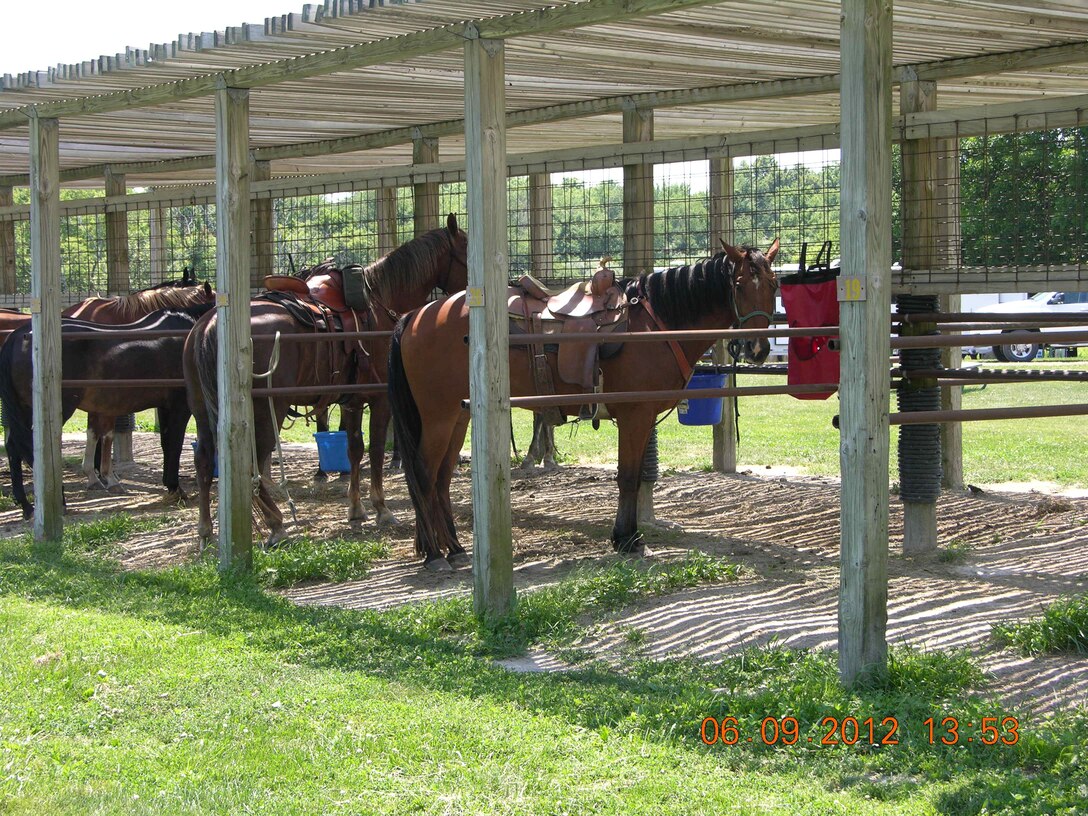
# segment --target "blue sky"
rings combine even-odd
[[[306,0],[187,0],[177,3],[160,0],[55,0],[46,3],[29,0],[6,0],[4,11],[4,23],[0,28],[0,75],[46,69],[57,64],[77,63],[124,51],[127,46],[146,48],[149,44],[171,41],[181,33],[220,30],[243,23],[261,23],[267,17],[300,11]]]

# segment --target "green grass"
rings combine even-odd
[[[406,606],[383,612],[296,607],[245,577],[219,574],[209,563],[160,571],[125,571],[91,551],[43,557],[21,539],[0,542],[0,812],[11,814],[255,813],[661,814],[720,813],[857,814],[1070,814],[1081,812],[1085,796],[1084,764],[1088,719],[1082,713],[1047,722],[1024,718],[1016,746],[929,745],[923,720],[956,715],[964,723],[1007,714],[1000,702],[976,690],[983,676],[966,655],[894,650],[887,675],[861,689],[842,689],[833,656],[774,648],[752,649],[713,665],[693,661],[589,660],[565,674],[512,674],[498,667],[479,641],[463,637],[475,624],[466,607],[444,603]],[[706,560],[638,575],[598,570],[555,586],[546,607],[562,609],[563,619],[614,608],[665,586],[728,579],[722,563]],[[819,746],[823,717],[899,717],[899,746]],[[733,716],[753,744],[706,747],[698,737],[705,716]],[[801,723],[798,745],[767,747],[757,740],[762,719],[790,715]],[[521,598],[517,614],[524,622],[553,615],[533,606],[534,592]]]
[[[340,537],[332,540],[314,540],[305,535],[294,539],[289,543],[268,552],[258,549],[254,551],[254,572],[262,583],[276,587],[284,587],[308,580],[348,581],[366,577],[374,560],[388,556],[388,546],[384,542],[373,540],[351,540]]]
[[[1042,617],[1023,623],[994,626],[994,636],[1000,644],[1013,646],[1028,654],[1069,652],[1088,655],[1088,595],[1080,595],[1060,599],[1045,607]]]

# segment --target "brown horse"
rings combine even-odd
[[[429,569],[443,571],[470,561],[456,535],[448,490],[470,418],[461,401],[468,397],[468,311],[463,294],[429,304],[400,320],[394,334],[389,363],[389,387],[396,430],[403,454],[406,480],[416,511],[416,547]],[[767,328],[774,310],[777,281],[770,265],[779,249],[777,238],[766,254],[754,248],[725,246],[725,252],[698,264],[651,273],[625,282],[629,308],[627,331],[640,332],[662,329]],[[619,505],[611,540],[616,551],[647,554],[637,524],[637,501],[643,456],[656,416],[676,405],[676,399],[614,404],[607,408],[619,426]],[[600,361],[605,392],[682,389],[693,365],[712,344],[707,341],[673,342],[626,344],[618,353]],[[511,346],[509,358],[511,396],[522,396],[536,393],[527,346]],[[741,343],[743,357],[758,363],[765,359],[770,348],[767,338]],[[563,383],[556,370],[556,354],[546,353],[558,393],[579,393],[579,387]],[[579,395],[563,412],[577,415],[585,397]]]
[[[329,342],[259,342],[280,335],[312,334],[319,329],[303,325],[280,303],[257,298],[251,302],[251,331],[254,338],[254,371],[264,372],[273,368],[271,386],[298,388],[385,382],[389,339],[345,342],[329,331]],[[451,213],[445,226],[413,239],[363,270],[369,305],[361,330],[391,330],[400,315],[425,303],[436,287],[448,293],[464,289],[467,282],[467,237]],[[386,506],[381,478],[390,408],[384,394],[345,394],[341,397],[316,394],[254,399],[254,424],[257,471],[266,474],[279,430],[293,405],[327,407],[330,401],[340,401],[348,435],[351,470],[349,488],[349,520],[367,520],[360,497],[359,465],[363,452],[360,415],[365,404],[370,407],[370,497],[380,525],[397,521]],[[198,444],[195,456],[200,508],[198,531],[203,543],[211,538],[210,487],[216,442],[217,402],[217,374],[216,315],[210,313],[196,325],[186,341],[184,367],[190,404],[197,423]],[[283,518],[262,478],[254,499],[271,531],[266,547],[285,538]],[[274,344],[279,346],[278,364],[271,365]],[[262,388],[268,383],[264,377],[254,383]]]

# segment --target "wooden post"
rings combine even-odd
[[[250,285],[255,288],[263,287],[265,277],[274,274],[275,235],[274,202],[273,197],[262,197],[252,200],[252,250],[253,266]],[[267,181],[271,179],[271,161],[255,161],[252,166],[252,181]]]
[[[956,268],[960,265],[961,240],[959,140],[953,138],[938,140],[938,164],[936,197],[938,262],[945,267]],[[942,486],[951,489],[964,488],[962,423],[941,423],[942,457]],[[942,387],[941,410],[959,410],[962,406],[962,386]],[[947,368],[959,368],[962,364],[962,349],[957,347],[942,348],[942,364]],[[961,295],[945,295],[940,298],[940,310],[947,312],[961,312]]]
[[[842,0],[841,48],[841,138],[842,178],[840,226],[844,285],[858,299],[842,302],[840,321],[842,339],[840,401],[841,518],[839,628],[839,668],[843,683],[850,684],[886,667],[888,511],[889,493],[889,337],[891,244],[891,43],[892,9],[889,0]],[[856,278],[861,287],[851,285]]]
[[[59,158],[59,124],[57,119],[39,118],[34,111],[30,118],[30,219],[32,347],[33,369],[32,387],[34,478],[34,538],[36,542],[60,547],[63,531],[63,463],[61,449],[62,416],[61,409],[61,272]]]
[[[127,295],[130,291],[130,263],[128,217],[128,210],[106,211],[105,218],[107,273],[107,291],[114,295]],[[125,176],[107,170],[105,176],[105,194],[107,198],[126,195]]]
[[[653,164],[635,164],[623,166],[623,273],[625,277],[635,277],[643,273],[652,271],[654,256],[653,248],[654,204]],[[629,104],[623,110],[623,139],[624,143],[653,141],[654,118],[652,109],[641,109]]]
[[[469,283],[467,295],[469,310],[470,399],[472,419],[472,476],[474,523],[473,571],[475,612],[480,616],[495,617],[510,613],[514,604],[510,494],[510,415],[508,333],[506,302],[508,262],[504,64],[504,43],[500,40],[468,39],[465,45],[466,171],[469,238]]]
[[[553,215],[553,196],[550,173],[532,173],[528,177],[529,187],[530,273],[541,279],[551,278],[553,272],[554,248]]]
[[[440,221],[439,206],[439,184],[435,182],[414,184],[414,229],[416,238],[427,231],[440,227],[444,221]],[[439,162],[439,138],[416,135],[413,140],[413,164],[430,164]]]
[[[931,269],[935,266],[937,238],[936,186],[937,168],[936,143],[931,139],[903,140],[901,147],[902,163],[902,263],[904,270]],[[904,554],[917,555],[935,550],[937,546],[937,515],[935,502],[903,499],[903,538],[902,547]],[[936,109],[936,82],[914,80],[900,83],[900,111],[902,115]],[[921,324],[911,327],[912,333],[924,334],[935,328],[934,324]],[[913,383],[910,387],[922,387],[923,383]]]
[[[11,220],[1,220],[0,225],[0,294],[14,294],[17,290],[16,243],[15,240],[15,222]],[[0,207],[12,206],[14,202],[13,190],[12,186],[0,186]]]
[[[708,240],[709,254],[713,255],[720,249],[720,239],[733,244],[733,211],[734,177],[731,157],[709,159],[709,233]],[[722,420],[713,427],[713,469],[720,473],[735,473],[737,468],[736,417],[736,397],[725,397],[723,401]],[[714,344],[713,357],[715,365],[724,365],[728,363],[727,344],[723,339]],[[726,380],[725,387],[734,387],[733,378],[731,374]]]
[[[250,166],[248,140],[249,95],[248,90],[229,88],[221,84],[215,95],[216,137],[217,285],[218,421],[218,508],[220,569],[250,569],[252,565],[252,490],[254,437],[251,389],[252,373],[252,352],[249,295]]]
[[[169,222],[168,209],[161,206],[153,206],[149,212],[150,264],[151,282],[160,282],[166,279],[168,268],[168,240]]]
[[[397,235],[397,189],[393,187],[383,187],[378,189],[376,205],[377,213],[377,249],[379,257],[383,257],[391,252],[398,246]]]

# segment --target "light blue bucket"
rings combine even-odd
[[[333,432],[317,432],[313,434],[318,448],[319,466],[322,471],[328,473],[332,472],[347,473],[351,471],[351,465],[349,460],[347,435],[347,431],[337,431]]]

